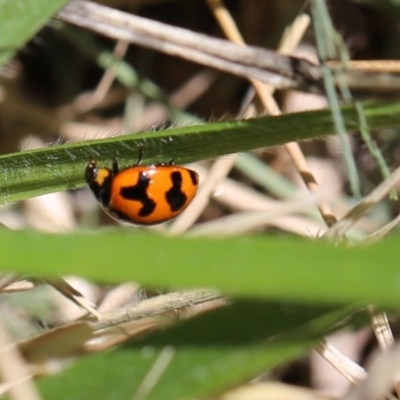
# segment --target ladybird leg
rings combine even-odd
[[[168,166],[169,164],[170,166],[175,165],[175,159],[173,158],[168,162]]]
[[[113,160],[112,167],[112,171],[114,176],[119,173],[119,165],[117,157],[114,157]]]
[[[143,158],[144,152],[143,148],[143,144],[139,144],[138,149],[139,153],[136,165],[139,166],[141,163]]]

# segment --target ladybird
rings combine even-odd
[[[96,160],[92,160],[87,164],[85,172],[85,180],[106,213],[118,220],[139,225],[149,225],[158,224],[170,220],[184,210],[193,199],[198,188],[199,180],[197,172],[181,166],[177,166],[172,163],[174,162],[141,166],[142,151],[141,151],[136,165],[120,170],[118,160],[114,158],[112,168],[104,167],[98,167]]]

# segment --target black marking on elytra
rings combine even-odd
[[[124,187],[119,191],[122,197],[128,200],[134,200],[138,201],[142,203],[142,207],[139,212],[139,216],[143,217],[151,215],[154,211],[156,207],[156,203],[152,199],[148,197],[147,193],[147,189],[149,185],[151,180],[147,177],[145,172],[141,172],[139,176],[138,182],[133,186],[128,187]]]
[[[191,180],[193,185],[196,186],[198,185],[198,176],[196,172],[192,170],[188,169]]]
[[[179,211],[185,204],[187,200],[187,196],[183,193],[181,189],[182,183],[182,174],[178,171],[173,171],[170,176],[172,184],[172,187],[166,192],[165,196],[168,203],[170,207],[173,212]]]

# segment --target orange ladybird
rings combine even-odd
[[[111,169],[107,167],[99,167],[94,159],[86,166],[85,177],[86,181],[93,193],[104,209],[109,215],[119,220],[140,225],[149,225],[161,223],[173,218],[185,209],[195,196],[199,181],[198,174],[193,170],[180,166],[176,166],[171,163],[167,164],[140,166],[141,153],[137,165],[120,170],[117,159],[114,159]]]

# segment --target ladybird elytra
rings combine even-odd
[[[119,170],[118,161],[114,159],[112,169],[105,167],[99,168],[93,159],[86,167],[86,181],[105,211],[114,218],[127,222],[142,225],[149,225],[161,223],[173,218],[185,209],[195,196],[199,183],[198,174],[194,171],[185,167],[168,164],[151,165],[145,166],[136,165]]]

